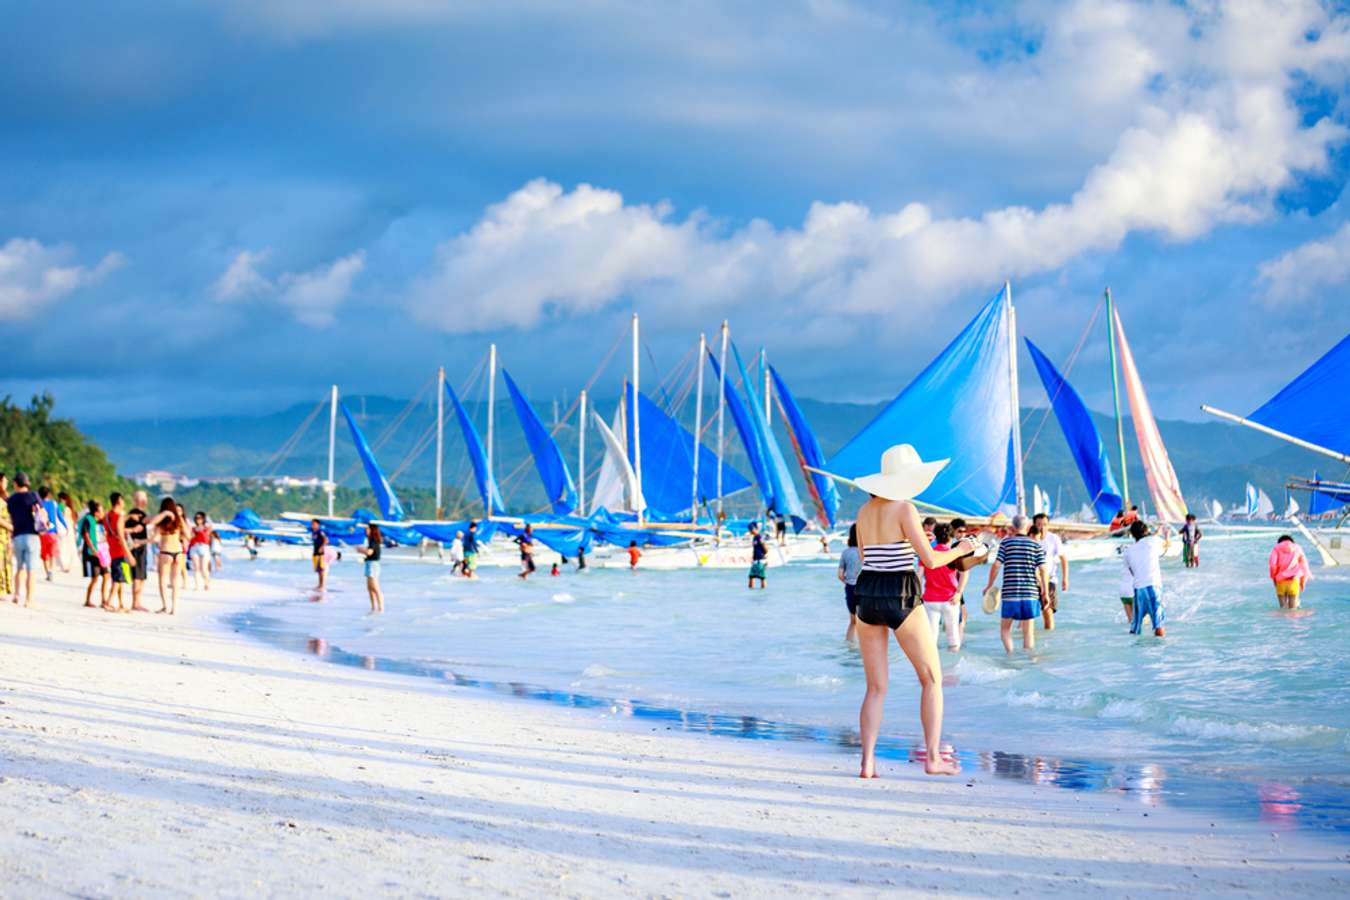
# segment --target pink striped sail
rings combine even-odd
[[[1118,359],[1125,386],[1141,457],[1157,516],[1166,522],[1179,523],[1184,521],[1187,510],[1176,474],[1168,456],[1147,398],[1117,311],[1113,310]]]

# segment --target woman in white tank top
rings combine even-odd
[[[863,566],[854,592],[857,605],[859,646],[862,653],[867,686],[860,712],[862,754],[860,778],[876,778],[875,747],[880,728],[888,685],[888,647],[891,633],[915,669],[921,689],[920,717],[925,739],[925,771],[929,774],[954,774],[960,770],[955,760],[942,758],[940,747],[943,707],[940,659],[925,616],[919,610],[922,604],[918,564],[934,569],[981,550],[984,546],[972,538],[964,539],[949,551],[933,551],[923,530],[919,515],[910,499],[926,489],[947,461],[924,463],[910,444],[893,446],[883,454],[881,472],[855,480],[857,484],[872,495],[856,516]]]

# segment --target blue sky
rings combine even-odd
[[[617,3],[254,0],[161,3],[27,4],[11,11],[0,44],[0,319],[10,336],[0,393],[52,390],[62,411],[84,420],[270,409],[318,397],[333,380],[349,392],[412,396],[441,363],[455,382],[467,378],[494,339],[514,376],[538,397],[577,391],[638,309],[657,366],[670,367],[725,317],[742,346],[764,346],[801,396],[866,400],[892,397],[1006,278],[1012,279],[1021,329],[1061,363],[1076,345],[1106,284],[1113,288],[1158,414],[1197,418],[1199,402],[1250,410],[1350,330],[1350,221],[1344,187],[1350,168],[1350,18],[1319,2],[1089,3]],[[1105,341],[1100,326],[1088,338],[1071,377],[1094,406],[1106,408]],[[1028,363],[1023,397],[1041,401]],[[596,388],[617,393],[617,364]]]

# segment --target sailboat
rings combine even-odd
[[[1263,490],[1248,482],[1245,488],[1245,516],[1248,520],[1267,519],[1275,512],[1273,503]]]
[[[939,355],[891,403],[829,462],[828,471],[851,478],[871,471],[885,447],[902,442],[913,443],[925,457],[951,459],[931,485],[915,500],[921,507],[974,520],[1025,512],[1017,376],[1016,321],[1009,282]],[[1038,348],[1028,341],[1028,347],[1084,481],[1098,521],[1108,523],[1129,495],[1117,487],[1102,440],[1081,398]],[[1166,521],[1183,521],[1186,507],[1142,386],[1142,382],[1108,290],[1107,297],[1114,385],[1123,380],[1155,506]],[[1101,558],[1114,553],[1114,543],[1076,540],[1065,543],[1065,555],[1076,559]],[[1087,537],[1104,533],[1102,528],[1065,521],[1054,524],[1066,536]],[[1049,496],[1033,487],[1032,508],[1050,509]],[[1124,437],[1117,390],[1117,434],[1123,471]]]
[[[817,518],[822,528],[828,531],[834,527],[838,515],[839,495],[833,480],[819,471],[826,464],[826,459],[816,436],[799,404],[776,368],[769,366],[774,392],[774,397],[781,415],[788,425],[790,438],[807,486],[816,509]]]
[[[1116,438],[1123,490],[1118,486],[1100,435],[1082,399],[1042,351],[1026,338],[1026,343],[1093,504],[1099,523],[1108,524],[1117,512],[1131,507],[1121,400],[1122,382],[1156,518],[1173,525],[1184,522],[1187,510],[1178,479],[1163,442],[1110,289],[1105,292]],[[1102,547],[1076,542],[1065,546],[1068,558],[1095,558],[1102,555]],[[1178,544],[1170,552],[1180,553]]]
[[[1350,464],[1350,338],[1348,334],[1259,408],[1245,417],[1208,405],[1202,405],[1202,410],[1225,420],[1248,427],[1345,464]],[[1350,564],[1350,530],[1344,527],[1344,517],[1332,528],[1308,529],[1296,514],[1291,521],[1316,547],[1325,564]],[[1328,486],[1315,477],[1313,485],[1302,479],[1289,482],[1290,489],[1310,492],[1315,501],[1320,494],[1324,502],[1337,500],[1337,485]],[[1341,494],[1350,499],[1350,490]]]

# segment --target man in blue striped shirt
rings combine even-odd
[[[1007,653],[1013,653],[1011,630],[1013,621],[1021,621],[1024,649],[1033,651],[1035,643],[1035,622],[1040,614],[1041,600],[1047,596],[1047,576],[1045,551],[1041,544],[1027,535],[1032,521],[1024,515],[1017,515],[1012,518],[1012,534],[1000,542],[996,559],[992,565],[986,591],[993,586],[997,577],[1002,573],[1001,594],[1001,639]]]

